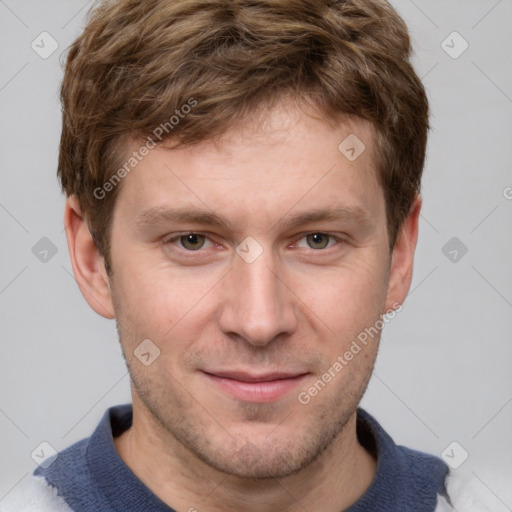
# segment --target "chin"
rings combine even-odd
[[[227,475],[248,479],[281,479],[299,472],[315,462],[343,429],[344,424],[328,431],[321,432],[316,428],[307,429],[303,427],[302,433],[297,427],[286,426],[286,428],[274,427],[270,429],[267,425],[265,430],[246,428],[243,435],[232,435],[224,432],[216,440],[216,436],[207,436],[211,441],[204,443],[204,437],[181,440],[195,456],[212,468]]]
[[[316,458],[306,451],[297,451],[297,447],[288,446],[280,449],[274,447],[262,449],[252,443],[248,442],[238,450],[232,453],[227,452],[217,453],[197,453],[195,454],[211,467],[225,474],[245,479],[270,479],[283,478],[299,472]]]

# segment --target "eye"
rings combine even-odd
[[[177,241],[179,241],[179,245],[180,247],[189,251],[197,251],[206,247],[212,246],[212,243],[206,235],[198,233],[187,233],[185,234],[179,235],[169,239],[164,243],[169,244],[173,244]],[[207,244],[211,244],[208,246]]]
[[[317,250],[324,249],[330,247],[336,243],[336,239],[331,235],[319,232],[317,233],[312,233],[307,235],[300,240],[298,244],[299,247],[304,247],[313,249]],[[302,240],[306,241],[307,246],[302,245]]]

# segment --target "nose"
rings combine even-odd
[[[279,268],[274,261],[272,251],[268,249],[254,261],[250,263],[235,254],[232,271],[226,276],[224,286],[223,301],[218,319],[220,328],[225,334],[234,337],[242,338],[248,343],[255,346],[265,346],[280,336],[293,333],[297,326],[297,320],[293,294],[285,282],[284,276],[279,274]]]

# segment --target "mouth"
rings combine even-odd
[[[288,394],[302,382],[309,373],[291,373],[277,372],[262,374],[255,374],[243,372],[209,372],[203,371],[209,382],[222,392],[235,399],[240,401],[256,403],[265,403],[277,401]]]

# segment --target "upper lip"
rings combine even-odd
[[[240,371],[204,371],[204,373],[217,377],[252,383],[265,382],[295,378],[305,375],[308,372],[269,372],[262,374],[257,374]]]

